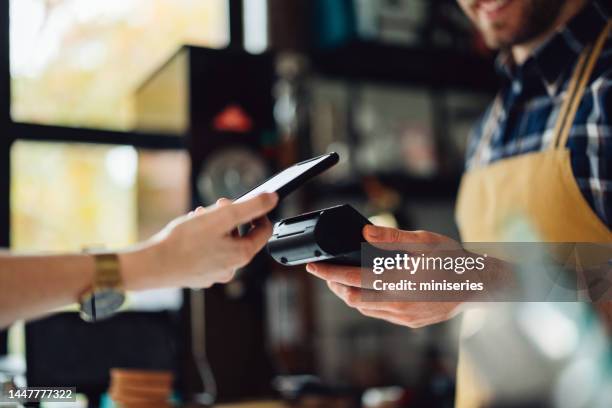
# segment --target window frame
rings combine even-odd
[[[44,125],[13,121],[11,115],[10,37],[10,1],[1,1],[0,6],[0,185],[0,242],[0,248],[10,248],[10,153],[13,142],[20,140],[58,142],[69,142],[120,145],[127,145],[142,149],[177,150],[182,150],[186,149],[189,134],[174,135],[136,132],[125,132],[121,131],[48,125]],[[228,0],[230,41],[227,48],[243,48],[244,44],[243,33],[243,7],[242,0]]]

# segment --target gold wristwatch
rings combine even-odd
[[[125,293],[123,289],[123,281],[120,271],[120,267],[118,255],[114,253],[91,253],[94,259],[95,267],[94,277],[92,287],[80,297],[80,314],[82,319],[89,322],[93,322],[111,317],[118,311],[125,301]]]

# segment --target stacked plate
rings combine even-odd
[[[117,407],[122,408],[171,408],[170,397],[172,393],[172,387],[174,378],[172,372],[129,369],[117,369],[111,369],[111,382],[109,392],[111,398]]]

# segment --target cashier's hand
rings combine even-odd
[[[459,312],[460,302],[419,302],[397,301],[392,302],[376,301],[362,301],[361,291],[366,289],[361,287],[361,268],[320,263],[310,263],[306,268],[308,272],[326,281],[331,291],[346,303],[350,307],[354,308],[366,316],[381,319],[396,324],[416,328],[438,323],[449,319]],[[420,244],[455,244],[459,246],[457,242],[443,235],[425,231],[409,231],[368,225],[363,229],[364,238],[371,244],[403,244],[407,243]]]
[[[226,199],[219,200],[216,205],[206,208],[199,208],[192,212],[173,221],[147,243],[144,247],[121,260],[127,264],[125,271],[128,275],[126,281],[127,289],[140,289],[166,287],[181,287],[204,288],[217,283],[226,283],[232,279],[237,269],[248,264],[255,255],[264,247],[272,232],[272,226],[266,215],[277,205],[278,195],[266,193],[240,203],[234,203]],[[241,237],[236,232],[237,226],[251,223],[251,228],[247,234]]]

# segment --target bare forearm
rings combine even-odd
[[[12,256],[4,252],[0,257],[0,327],[5,327],[16,320],[37,317],[63,306],[76,302],[78,298],[91,284],[94,270],[94,263],[92,257],[84,254],[74,255],[30,256]]]
[[[5,327],[17,320],[35,318],[51,312],[57,308],[76,303],[81,295],[91,287],[95,268],[92,256],[87,254],[57,255],[12,255],[8,252],[0,252],[0,328]],[[125,290],[139,290],[165,286],[154,271],[155,265],[152,248],[148,246],[142,246],[119,253],[120,265]]]
[[[245,266],[264,246],[271,234],[272,227],[269,221],[261,222],[261,218],[274,208],[278,199],[275,194],[263,194],[240,203],[229,203],[210,208],[206,211],[202,208],[192,214],[177,218],[158,234],[147,241],[118,253],[119,263],[123,289],[129,291],[173,287],[208,287],[218,282],[226,282],[233,276],[236,269]],[[19,256],[0,250],[0,328],[5,327],[16,320],[36,318],[63,306],[75,303],[93,284],[96,266],[92,255],[83,254],[59,255]],[[247,235],[238,238],[231,235],[237,225],[248,223],[253,220],[259,220]]]

